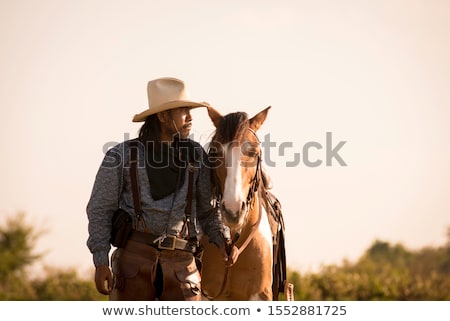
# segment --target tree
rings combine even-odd
[[[17,216],[7,218],[5,227],[0,226],[0,283],[12,273],[18,276],[23,272],[25,268],[33,263],[42,256],[33,253],[34,243],[41,234],[25,221],[25,214],[20,212]]]
[[[5,226],[0,226],[0,299],[5,300],[21,300],[34,299],[35,297],[33,289],[27,281],[27,277],[26,268],[40,258],[40,255],[33,253],[34,242],[40,235],[32,226],[26,222],[24,213],[19,213],[15,216],[6,218]]]
[[[20,213],[6,219],[4,226],[0,226],[0,300],[106,300],[105,296],[99,294],[96,290],[93,282],[82,279],[78,276],[74,269],[60,270],[48,267],[44,273],[40,278],[31,279],[29,275],[28,271],[36,261],[42,258],[42,254],[38,254],[34,253],[34,248],[37,240],[43,233],[27,222],[24,213]]]

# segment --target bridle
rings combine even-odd
[[[261,167],[261,160],[262,162],[261,154],[260,150],[256,157],[257,161],[255,173],[251,181],[251,183],[246,199],[246,207],[247,211],[253,207],[253,203],[255,195],[258,190],[262,174]],[[221,201],[223,192],[220,187],[220,184],[216,175],[215,176],[215,181],[216,189],[220,191],[216,194],[216,207],[219,206]],[[260,141],[255,131],[250,128],[246,128],[255,136],[259,145]]]
[[[261,152],[260,150],[256,158],[257,163],[255,173],[251,181],[251,183],[246,199],[246,211],[245,216],[247,216],[249,211],[253,208],[256,197],[259,190],[262,175],[261,162]],[[253,238],[254,235],[258,228],[261,221],[262,215],[262,203],[260,200],[259,204],[258,215],[257,221],[252,225],[249,233],[242,244],[238,249],[238,256],[243,252]],[[215,296],[211,296],[207,294],[202,291],[204,296],[208,298],[209,300],[213,300],[222,294],[226,284],[228,276],[230,266],[227,265],[221,287],[219,291]],[[238,231],[230,240],[227,245],[227,251],[228,253],[237,242],[240,238],[240,234]],[[216,207],[220,208],[220,204],[222,195],[222,190],[217,194]],[[247,129],[256,137],[259,145],[261,143],[254,130],[250,128]],[[216,176],[216,188],[220,189],[220,185]]]

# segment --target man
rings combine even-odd
[[[93,256],[96,288],[101,293],[109,296],[109,300],[201,300],[201,277],[196,265],[195,255],[198,251],[199,233],[207,234],[210,241],[220,249],[226,264],[233,265],[236,256],[227,254],[225,243],[229,236],[224,232],[219,213],[211,204],[212,191],[211,184],[211,168],[207,166],[207,156],[201,145],[188,138],[192,125],[191,109],[208,105],[204,103],[194,102],[189,99],[184,82],[174,78],[161,78],[147,82],[148,108],[133,118],[133,122],[145,122],[140,130],[138,138],[118,144],[107,152],[97,174],[91,196],[87,207],[89,236],[87,244]],[[133,229],[125,246],[114,251],[111,258],[112,274],[109,265],[109,259],[112,219],[114,214],[120,207],[131,215]],[[136,148],[137,166],[136,172],[138,192],[133,188],[130,170],[130,157],[132,148]],[[138,205],[134,206],[133,189],[140,199]],[[142,209],[139,215],[138,206]]]

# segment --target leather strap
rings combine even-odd
[[[192,205],[193,187],[193,183],[194,169],[193,165],[189,163],[187,166],[189,178],[188,179],[188,188],[186,198],[185,215],[186,219],[185,224],[182,230],[182,235],[185,228],[187,229],[188,239],[193,240],[197,240],[196,236],[191,237],[190,232],[191,217],[192,211]]]
[[[130,170],[131,184],[133,196],[134,204],[134,208],[136,215],[141,215],[142,213],[139,191],[139,187],[137,183],[137,155],[138,145],[136,141],[132,141],[131,143],[130,141],[130,151],[131,155],[130,164]]]
[[[140,196],[140,192],[138,183],[137,170],[137,162],[138,164],[137,156],[139,145],[137,141],[130,141],[130,175],[132,191],[134,204],[134,209],[136,217],[135,230],[140,222],[143,226],[144,230],[147,231],[147,227],[143,218],[143,212],[141,206]]]
[[[190,217],[192,212],[192,197],[193,191],[192,193],[193,187],[193,179],[194,169],[192,164],[188,164],[188,170],[189,174],[188,183],[187,200],[185,209],[185,213],[187,217]]]

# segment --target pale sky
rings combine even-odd
[[[97,170],[103,157],[103,147],[135,136],[141,124],[131,123],[133,115],[147,109],[146,85],[148,80],[169,75],[185,80],[193,98],[208,101],[221,112],[245,111],[252,115],[271,104],[269,115],[259,134],[262,141],[268,134],[275,147],[270,148],[270,159],[276,166],[266,166],[274,184],[273,191],[281,201],[286,225],[288,266],[303,271],[317,268],[322,264],[340,263],[342,259],[356,260],[377,239],[395,243],[400,242],[411,249],[444,245],[450,221],[450,2],[444,0],[334,1],[198,1],[0,0],[0,140],[2,148],[0,198],[0,217],[24,211],[37,226],[48,230],[39,243],[38,250],[47,252],[44,263],[55,266],[91,269],[92,259],[86,246],[87,232],[86,206]],[[213,129],[204,109],[194,112],[194,138],[205,144]],[[325,146],[320,150],[310,149],[309,161],[324,160],[321,166],[308,168],[303,161],[295,166],[287,166],[309,141]],[[326,132],[332,133],[332,147],[345,140],[339,154],[348,166],[342,167],[334,160],[332,166],[325,166]],[[290,146],[282,155],[279,147]]]

